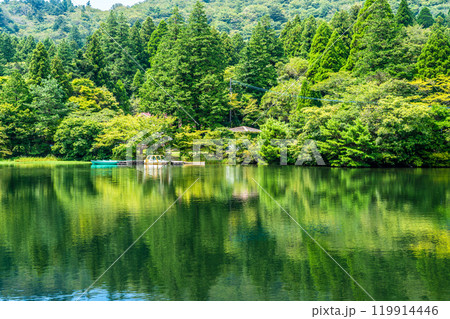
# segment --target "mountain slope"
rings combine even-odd
[[[32,35],[40,39],[48,38],[59,39],[66,37],[72,26],[77,26],[83,37],[91,34],[98,26],[101,21],[108,15],[108,11],[103,11],[86,6],[73,6],[70,0],[51,0],[47,2],[43,0],[14,0],[0,3],[0,30],[19,35]],[[252,29],[258,20],[265,15],[269,15],[273,21],[275,29],[280,30],[283,24],[297,14],[303,18],[313,15],[318,18],[329,20],[336,11],[349,8],[356,4],[361,4],[365,1],[345,0],[205,0],[207,14],[211,23],[219,30],[228,32],[239,31],[247,38],[250,34]],[[149,15],[156,21],[168,18],[176,4],[185,17],[197,0],[148,0],[130,7],[119,5],[113,6],[113,10],[123,13],[131,24],[138,19],[142,20]],[[414,14],[418,13],[421,7],[425,6],[429,7],[434,15],[441,13],[447,15],[450,8],[450,3],[446,0],[408,0]],[[392,7],[395,12],[400,2],[399,0],[389,0]]]

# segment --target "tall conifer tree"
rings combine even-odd
[[[422,8],[417,17],[417,22],[422,26],[425,28],[427,28],[431,27],[434,23],[434,19],[429,8],[425,7],[423,8]]]
[[[256,26],[253,31],[248,45],[243,49],[240,63],[238,67],[239,79],[243,82],[258,87],[269,88],[277,84],[277,75],[275,65],[282,57],[283,51],[281,44],[276,36],[274,31],[271,27],[269,20],[267,18],[263,18]],[[258,98],[262,97],[262,93],[257,93],[253,90],[248,91]]]
[[[435,27],[431,35],[426,44],[423,48],[417,64],[418,73],[421,78],[433,78],[439,75],[450,75],[450,45],[448,37],[445,35],[442,27]]]
[[[29,79],[35,84],[39,85],[43,79],[47,79],[50,75],[50,63],[47,52],[43,43],[39,42],[33,52],[30,63],[29,68]]]
[[[414,24],[414,16],[409,7],[407,0],[401,0],[396,16],[395,16],[397,23],[406,26],[410,26]]]

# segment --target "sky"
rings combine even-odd
[[[120,3],[126,6],[130,6],[137,3],[145,1],[143,0],[90,0],[91,4],[92,7],[104,10],[109,10],[113,4]],[[87,0],[72,0],[72,3],[76,5],[84,5],[89,1]]]

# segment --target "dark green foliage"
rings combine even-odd
[[[285,54],[288,57],[300,57],[302,53],[301,52],[302,38],[303,28],[303,24],[299,17],[300,16],[296,16],[294,20],[287,23],[281,34],[281,38]]]
[[[54,153],[68,160],[90,160],[96,158],[96,151],[93,147],[96,137],[102,132],[104,127],[103,123],[111,119],[115,114],[110,112],[112,111],[106,110],[101,112],[92,114],[86,113],[73,114],[73,115],[65,118],[58,127],[54,137],[55,144],[52,148]]]
[[[42,42],[39,42],[36,48],[33,52],[30,63],[29,68],[29,72],[28,77],[32,83],[39,85],[43,79],[47,79],[50,75],[50,63],[47,52]]]
[[[397,22],[397,23],[406,26],[410,26],[414,24],[414,16],[412,12],[409,7],[407,0],[401,0],[400,5],[395,17]]]
[[[419,24],[425,28],[429,28],[430,27],[434,24],[434,20],[432,15],[430,11],[427,7],[423,7],[417,17],[417,20],[418,24]]]
[[[144,21],[140,30],[140,35],[143,46],[146,47],[148,43],[150,40],[152,34],[155,30],[155,25],[151,17],[149,15]]]
[[[142,27],[139,21],[137,21],[130,30],[130,44],[129,51],[132,56],[135,60],[140,66],[140,67],[144,68],[148,67],[148,55],[146,54],[145,45],[140,34]]]
[[[133,79],[132,87],[132,91],[135,92],[139,90],[142,86],[144,82],[144,77],[141,71],[138,69]]]
[[[106,84],[107,78],[107,74],[105,69],[106,65],[105,57],[101,46],[98,33],[94,33],[88,41],[86,51],[84,55],[86,60],[89,64],[84,71],[84,75],[91,79],[96,85],[101,86]]]
[[[421,78],[433,78],[439,75],[450,75],[450,43],[448,37],[445,35],[442,27],[435,27],[427,43],[423,48],[417,64],[418,73]]]
[[[73,43],[74,45],[74,49],[78,49],[82,47],[83,46],[83,42],[82,37],[79,30],[77,26],[72,26],[69,33],[68,38],[69,43]]]
[[[368,74],[372,74],[376,72],[383,71],[394,75],[398,75],[398,71],[397,66],[402,63],[404,58],[403,49],[401,45],[402,32],[396,23],[390,7],[386,0],[368,0],[359,15],[358,20],[355,25],[350,54],[347,63],[346,68],[359,75]]]
[[[127,92],[123,83],[121,80],[118,80],[114,87],[113,92],[114,95],[119,104],[119,107],[127,114],[130,110],[130,102],[128,97]]]
[[[320,106],[322,105],[320,100],[316,100],[317,98],[321,99],[321,96],[319,92],[313,91],[310,89],[311,84],[306,80],[304,80],[301,87],[298,102],[297,109],[300,110],[301,108],[315,106]]]
[[[65,102],[66,98],[66,94],[63,89],[59,86],[58,81],[54,79],[48,79],[42,81],[40,86],[35,85],[31,86],[31,93],[33,97],[33,100],[30,105],[30,108],[36,120],[34,130],[37,139],[34,145],[35,149],[35,155],[39,155],[44,156],[50,153],[50,146],[52,143],[56,128],[64,117],[66,116],[69,110]]]
[[[13,62],[16,54],[17,48],[17,47],[13,41],[13,38],[9,35],[5,33],[1,33],[0,36],[0,51],[2,55],[5,60],[5,62]]]
[[[319,82],[328,78],[329,74],[333,72],[338,72],[345,64],[347,60],[349,52],[349,49],[340,36],[337,31],[334,31],[329,40],[326,48],[325,53],[319,62],[317,63],[319,66],[316,73],[314,77],[314,82]]]
[[[69,40],[62,32],[58,37],[40,36],[44,41],[38,45],[34,38],[0,34],[0,156],[47,155],[53,142],[56,154],[73,159],[111,156],[113,148],[123,150],[124,133],[133,135],[144,115],[134,116],[128,113],[148,112],[148,125],[159,119],[174,117],[178,124],[176,131],[226,126],[252,125],[255,120],[263,124],[269,116],[277,119],[266,123],[268,136],[297,129],[297,139],[316,138],[327,156],[327,164],[348,166],[405,165],[442,165],[450,156],[443,146],[448,140],[448,120],[445,112],[428,114],[428,105],[448,105],[449,31],[443,15],[438,13],[433,28],[425,29],[404,18],[408,2],[402,1],[395,18],[386,0],[367,0],[363,8],[356,6],[335,13],[330,23],[319,22],[312,16],[304,20],[297,16],[286,23],[279,37],[275,30],[280,30],[281,13],[290,14],[284,5],[269,4],[270,16],[260,17],[269,12],[257,7],[244,11],[259,17],[249,39],[250,23],[242,33],[216,31],[230,30],[229,26],[240,21],[230,12],[217,24],[208,24],[215,17],[207,16],[201,3],[196,4],[187,22],[183,18],[186,6],[174,7],[171,18],[164,14],[156,18],[161,22],[156,30],[151,17],[141,23],[143,17],[122,15],[128,11],[123,6],[110,13],[99,29],[86,29],[90,22],[84,18],[71,33]],[[373,105],[363,106],[329,100],[391,103],[374,116],[371,112]],[[433,141],[414,137],[421,132],[420,121],[414,123],[414,117],[423,118],[427,124],[424,129]],[[263,150],[273,162],[279,155],[279,148],[266,143]],[[187,144],[183,137],[204,136],[199,131],[181,135],[176,144]],[[232,83],[232,95],[228,90],[232,78],[259,88],[247,87]],[[114,117],[115,122],[109,123],[110,131],[103,132],[105,117]],[[329,8],[319,7],[316,16],[326,15],[330,18]],[[153,52],[150,66],[148,49]],[[407,133],[411,124],[415,133]],[[398,124],[405,118],[404,127]],[[270,89],[266,94],[260,88]],[[440,130],[441,138],[434,133]]]
[[[332,31],[326,22],[322,22],[319,26],[314,36],[311,46],[309,54],[309,58],[310,64],[312,64],[316,63],[323,54],[328,43],[331,35]]]
[[[352,17],[348,11],[342,10],[344,11],[340,11],[336,12],[332,19],[330,23],[330,24],[335,32],[336,31],[343,41],[347,46],[350,46],[353,32],[352,25],[353,21]]]
[[[277,75],[275,65],[282,58],[283,50],[279,41],[270,25],[270,21],[266,18],[263,18],[257,25],[253,31],[252,36],[247,46],[243,49],[240,61],[238,75],[240,81],[257,87],[269,88],[277,84],[276,83]],[[260,98],[262,94],[251,91],[254,96]]]
[[[57,56],[52,59],[51,64],[51,77],[57,81],[60,88],[64,91],[65,97],[66,98],[71,95],[72,89],[71,91],[70,79],[69,75],[65,72],[61,59]]]
[[[167,24],[163,19],[159,24],[156,30],[153,32],[147,45],[147,50],[149,57],[151,63],[151,60],[155,55],[158,49],[158,47],[166,33],[167,33]]]
[[[234,65],[238,63],[242,51],[245,46],[245,43],[243,38],[241,34],[239,33],[235,33],[231,38],[231,42],[233,53],[232,51],[230,65]]]
[[[190,16],[186,27],[182,27],[178,21],[175,25],[179,27],[170,27],[166,37],[152,62],[152,66],[147,80],[141,90],[141,99],[144,110],[156,114],[174,114],[185,123],[193,124],[192,116],[203,126],[213,126],[218,125],[225,120],[225,115],[227,111],[226,94],[226,85],[223,81],[223,74],[225,67],[224,53],[220,36],[217,32],[208,25],[206,16],[202,5],[198,2]],[[156,85],[155,81],[161,84],[176,100],[179,104],[174,103],[160,87]]]
[[[65,70],[69,73],[73,71],[73,65],[72,65],[74,57],[77,55],[73,53],[68,42],[64,39],[58,44],[57,48],[57,52],[56,53],[59,58],[61,61]]]

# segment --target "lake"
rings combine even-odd
[[[205,167],[166,167],[142,171],[131,168],[92,168],[88,165],[42,164],[0,165],[0,300],[143,300],[370,300],[369,295],[378,300],[448,300],[450,296],[450,240],[449,231],[450,169],[347,169],[333,168],[229,166],[210,165]],[[113,262],[146,230],[145,234],[97,281]],[[87,294],[82,293],[96,281]]]

